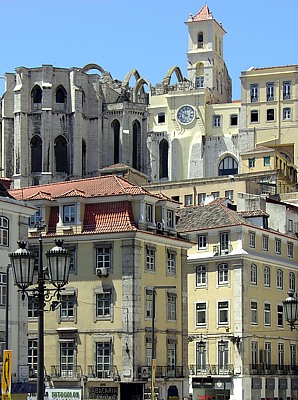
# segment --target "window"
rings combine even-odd
[[[293,232],[293,221],[294,220],[290,219],[288,221],[288,230],[289,232]]]
[[[270,287],[270,268],[267,266],[265,266],[264,269],[264,286],[266,287]]]
[[[283,84],[283,99],[285,100],[290,99],[291,95],[291,82],[289,81],[284,81]]]
[[[270,367],[272,362],[272,346],[271,342],[266,342],[264,343],[265,357],[265,361],[266,367]]]
[[[198,248],[199,250],[206,249],[207,249],[207,235],[205,234],[203,235],[198,235]]]
[[[286,107],[288,108],[283,108],[283,120],[290,120],[291,118],[291,108]]]
[[[64,136],[60,135],[55,140],[54,147],[55,153],[55,157],[56,173],[68,174],[69,169],[68,158],[68,145],[66,140]]]
[[[267,109],[267,121],[274,121],[275,117],[275,114],[274,109]]]
[[[35,214],[29,218],[29,225],[30,227],[34,227],[40,222],[42,218],[41,213],[41,207],[37,207],[37,210]]]
[[[213,117],[213,127],[220,127],[221,125],[221,116],[216,115],[214,116]]]
[[[170,375],[171,374],[175,374],[176,366],[176,343],[173,343],[168,341],[167,350],[167,369]]]
[[[258,84],[251,84],[250,87],[251,102],[258,102]]]
[[[211,192],[211,197],[212,195],[213,199],[215,199],[219,198],[220,194],[219,191],[214,191],[216,192]]]
[[[279,327],[283,327],[283,305],[277,305],[277,326]]]
[[[228,301],[222,301],[218,302],[218,324],[221,325],[228,325],[229,323],[229,305]]]
[[[60,360],[61,376],[64,377],[71,377],[74,375],[75,351],[75,344],[73,340],[69,341],[60,343]]]
[[[206,371],[207,367],[207,355],[206,342],[197,342],[196,345],[196,373]],[[203,352],[202,350],[203,348]]]
[[[290,272],[289,275],[289,291],[291,291],[295,292],[295,276],[294,272]]]
[[[40,87],[41,86],[36,85],[32,90],[31,95],[33,103],[34,104],[38,104],[42,102],[42,91]],[[36,109],[35,106],[34,108]]]
[[[56,103],[65,103],[65,98],[66,94],[63,88],[61,87],[59,87],[56,91]]]
[[[197,47],[199,48],[203,48],[204,42],[204,37],[203,32],[199,32],[197,38]]]
[[[38,359],[38,348],[37,339],[29,339],[28,342],[28,358],[29,374],[29,378],[37,377]]]
[[[265,303],[264,306],[264,325],[266,326],[270,326],[271,324],[271,304],[269,303]]]
[[[218,170],[219,176],[233,175],[238,174],[238,164],[236,160],[232,157],[228,156],[221,160],[221,161],[219,165],[219,172]]]
[[[4,306],[6,305],[7,297],[7,274],[5,273],[0,273],[0,305]]]
[[[236,114],[234,114],[230,116],[230,125],[233,126],[237,126],[238,124],[238,115]]]
[[[96,377],[99,378],[110,378],[111,376],[111,355],[112,357],[111,341],[108,341],[104,342],[100,342],[96,343]]]
[[[268,251],[269,247],[269,237],[264,235],[262,237],[262,247],[263,251]]]
[[[112,246],[110,245],[102,245],[104,246],[100,246],[96,247],[96,268],[101,268],[105,267],[106,268],[111,269],[112,265]]]
[[[31,173],[36,173],[40,174],[42,171],[42,141],[39,135],[34,135],[30,141],[31,153]]]
[[[167,296],[167,319],[171,321],[175,321],[176,319],[176,302],[177,296],[174,294],[168,293]]]
[[[60,319],[63,320],[74,320],[75,312],[76,299],[75,294],[62,294],[60,298],[61,307],[60,308]]]
[[[146,318],[151,318],[152,320],[153,302],[153,294],[152,289],[146,289],[146,300],[145,302]]]
[[[230,244],[229,237],[229,232],[221,232],[220,235],[220,254],[228,254],[229,252],[229,242]]]
[[[151,248],[147,246],[146,249],[146,270],[153,271],[155,271],[155,249]]]
[[[145,209],[145,213],[146,217],[145,217],[147,222],[153,222],[153,206],[150,204],[146,204]]]
[[[196,267],[196,285],[197,287],[202,286],[206,286],[207,282],[207,267],[203,265],[201,265]]]
[[[249,158],[248,161],[248,167],[250,168],[254,168],[255,166],[255,158]]]
[[[249,247],[254,248],[255,248],[256,244],[256,240],[255,233],[253,232],[249,232]]]
[[[255,123],[259,122],[259,114],[258,110],[252,110],[251,113],[251,123]]]
[[[206,197],[206,193],[199,193],[198,196],[198,204],[200,205],[204,204]]]
[[[159,125],[160,123],[164,123],[166,122],[165,119],[165,114],[164,112],[160,112],[159,114],[158,112],[158,121]]]
[[[38,316],[38,299],[31,295],[29,295],[28,298],[28,318],[37,318]]]
[[[279,255],[281,254],[281,240],[279,239],[275,239],[275,253]]]
[[[253,325],[257,325],[258,323],[258,305],[256,301],[251,301],[251,324]]]
[[[258,362],[258,342],[254,341],[251,341],[251,360],[252,368],[257,368]]]
[[[229,283],[229,269],[227,264],[220,264],[218,267],[218,285],[225,284]]]
[[[174,214],[173,210],[167,210],[167,227],[173,228],[174,226]]]
[[[287,254],[289,258],[293,258],[293,243],[291,242],[287,242]]]
[[[77,246],[75,245],[69,245],[65,244],[64,246],[69,252],[70,250],[71,255],[70,264],[70,273],[72,274],[76,274],[77,272],[77,262],[76,264],[77,256]]]
[[[195,83],[195,88],[197,89],[204,88],[204,76],[196,76]]]
[[[219,368],[219,372],[221,373],[225,373],[229,366],[229,342],[227,341],[221,340],[221,343],[218,343],[218,354]]]
[[[207,322],[207,304],[204,302],[200,303],[196,303],[196,326],[206,326]]]
[[[283,289],[283,271],[281,269],[277,269],[277,289]]]
[[[297,349],[296,344],[290,344],[290,365],[292,369],[295,369],[297,364],[296,362],[297,354]]]
[[[167,254],[167,274],[171,275],[175,275],[176,273],[176,255],[173,251],[169,251],[168,249]]]
[[[185,195],[184,200],[184,204],[185,206],[192,205],[193,201],[192,199],[192,195]]]
[[[169,149],[169,145],[167,140],[163,139],[162,139],[159,144],[159,179],[167,179],[168,177],[168,167]]]
[[[250,278],[251,284],[256,285],[257,285],[257,265],[255,264],[251,264],[251,275],[250,273],[251,277]]]
[[[9,220],[5,217],[1,216],[0,219],[0,245],[3,246],[8,246],[9,242]]]
[[[269,166],[270,168],[270,156],[266,156],[264,157],[263,158],[263,165],[268,167]]]
[[[226,190],[225,193],[225,197],[232,201],[233,201],[233,190]]]
[[[75,204],[72,204],[68,205],[64,205],[63,208],[63,221],[64,223],[68,223],[75,222],[76,212],[76,208]]]
[[[111,290],[104,290],[104,292],[102,293],[96,293],[96,317],[99,318],[110,317],[111,315],[112,294]]]
[[[266,86],[267,101],[273,101],[274,99],[274,83],[267,83]]]
[[[283,369],[284,367],[284,343],[278,343],[278,367],[279,369]]]

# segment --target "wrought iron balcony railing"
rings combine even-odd
[[[83,376],[83,372],[81,366],[72,366],[66,365],[68,366],[61,365],[57,365],[55,366],[51,366],[51,377],[55,379],[56,378],[79,379]]]
[[[88,366],[88,370],[87,377],[90,378],[99,379],[103,379],[120,380],[120,376],[117,367],[114,365],[107,366],[107,368],[102,370],[99,366],[95,365],[90,365]]]
[[[157,366],[156,369],[156,378],[181,378],[185,376],[183,371],[183,367],[181,366]],[[141,366],[137,369],[138,373],[138,377],[141,379],[146,379],[151,378],[151,366]]]
[[[222,365],[207,364],[202,366],[194,365],[189,365],[189,375],[205,376],[206,375],[234,375],[234,368],[233,364],[228,364],[221,366]]]
[[[262,364],[250,364],[247,372],[247,369],[245,372],[250,374],[251,375],[298,375],[298,366],[287,365],[269,364],[264,363]]]

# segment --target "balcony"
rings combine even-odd
[[[227,364],[223,366],[210,364],[207,364],[204,366],[189,365],[189,375],[201,376],[220,375],[234,375],[234,366],[231,364]]]
[[[298,366],[285,365],[281,366],[277,364],[250,364],[247,372],[247,368],[245,372],[251,375],[298,375]]]
[[[69,365],[65,366],[58,365],[54,366],[51,366],[51,377],[54,379],[79,379],[83,376],[83,372],[81,366],[72,366],[72,367]]]
[[[230,244],[226,246],[222,246],[218,245],[213,246],[213,256],[226,255],[230,253],[233,249],[231,244]]]
[[[88,369],[87,377],[90,378],[98,379],[102,379],[106,380],[107,379],[116,381],[120,380],[120,376],[117,367],[114,365],[107,366],[107,368],[103,370],[98,367],[100,366],[94,365],[90,365],[89,364]]]
[[[185,376],[183,372],[183,367],[181,366],[157,366],[156,369],[156,378],[182,378]],[[138,368],[138,378],[141,379],[147,379],[151,378],[151,366],[141,366],[139,367]]]

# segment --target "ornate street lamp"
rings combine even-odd
[[[50,302],[55,296],[59,300],[61,288],[68,283],[71,255],[69,251],[62,247],[64,241],[60,240],[55,240],[56,246],[46,253],[48,264],[46,269],[43,268],[43,248],[42,237],[40,233],[39,240],[39,257],[37,285],[32,288],[34,276],[34,272],[35,256],[26,247],[27,243],[23,241],[18,241],[19,249],[9,255],[11,261],[14,279],[14,283],[22,294],[22,299],[25,300],[25,295],[29,296],[29,293],[35,299],[38,304],[38,355],[37,378],[37,400],[44,400],[44,311],[45,303]],[[51,289],[45,286],[46,280],[53,285],[55,289]]]
[[[298,299],[294,296],[294,292],[290,291],[291,292],[288,292],[289,297],[285,300],[283,302],[283,306],[285,314],[285,318],[288,323],[290,327],[291,331],[294,330],[297,324],[298,318]]]

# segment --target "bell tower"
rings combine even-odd
[[[231,81],[223,57],[223,39],[226,32],[220,23],[215,20],[206,3],[194,17],[191,13],[186,23],[188,27],[188,40],[187,63],[188,79],[196,89],[201,89],[206,88],[210,92],[211,102],[216,103],[231,102]]]

